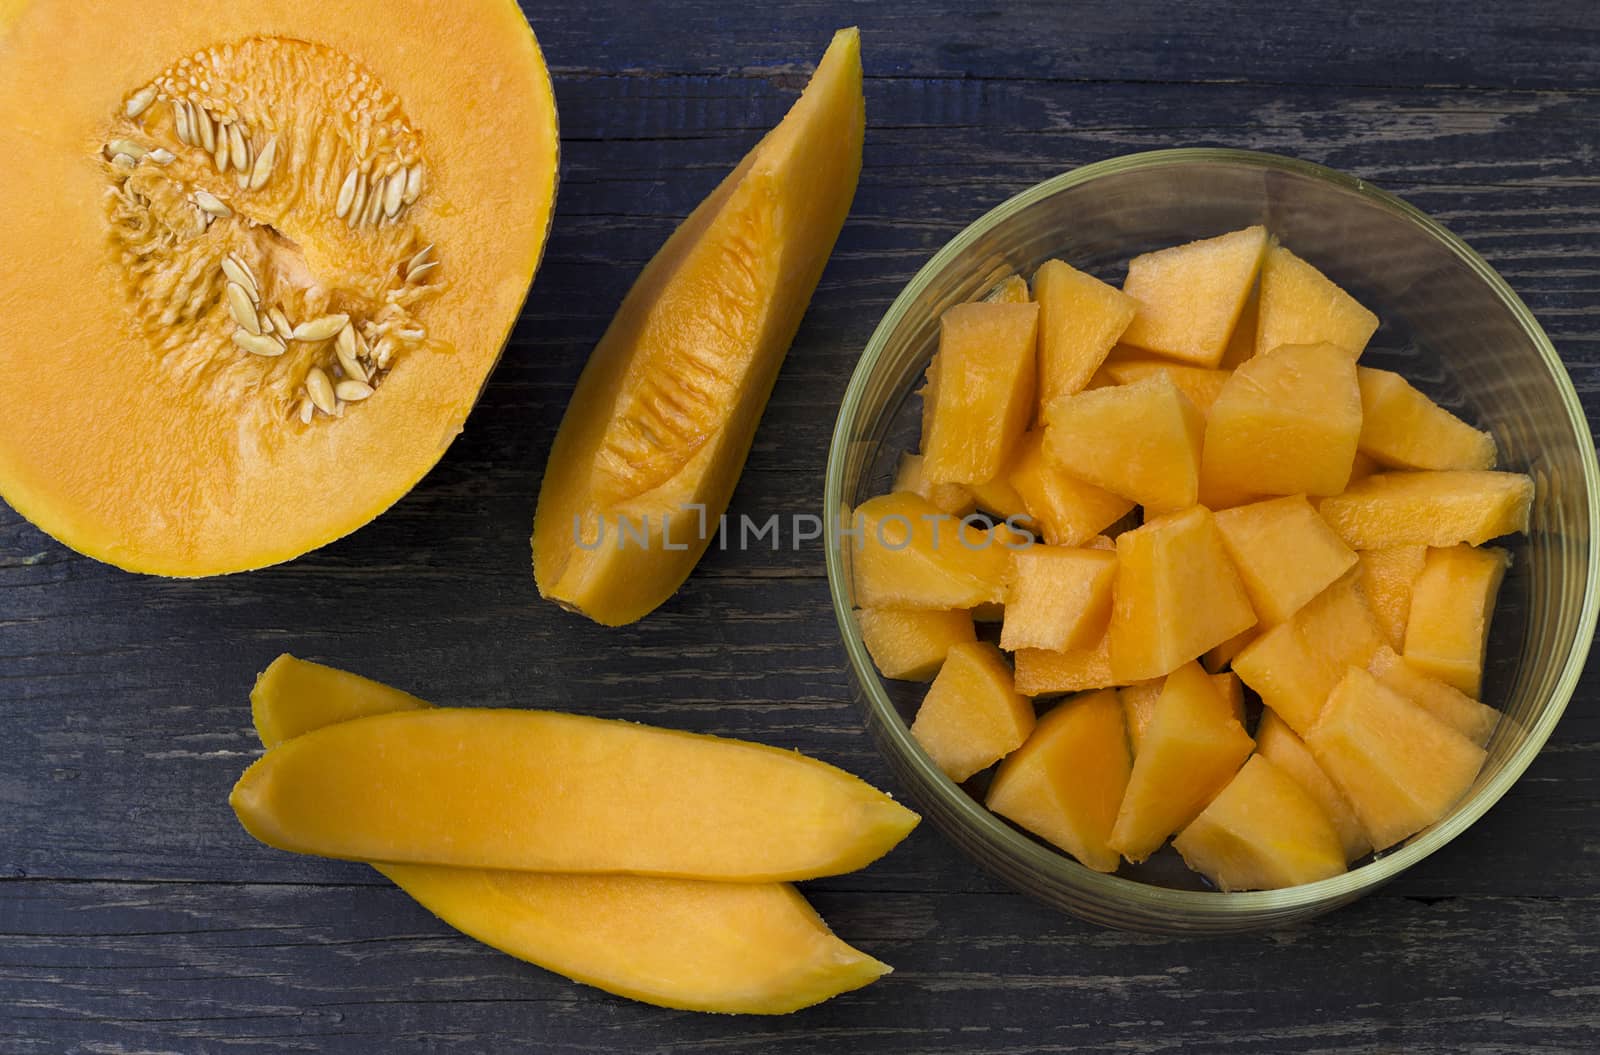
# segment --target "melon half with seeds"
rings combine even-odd
[[[182,577],[232,572],[284,561],[354,530],[384,510],[426,473],[461,429],[518,315],[544,244],[555,196],[558,147],[555,106],[547,70],[525,19],[511,0],[445,5],[422,0],[258,0],[233,6],[125,0],[93,9],[62,0],[8,0],[0,6],[0,150],[8,163],[0,222],[15,257],[28,260],[0,285],[0,372],[20,398],[0,420],[0,491],[17,510],[70,547],[128,569]]]

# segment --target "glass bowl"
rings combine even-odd
[[[939,314],[955,303],[976,299],[1013,271],[1025,276],[1053,256],[1119,285],[1128,259],[1143,252],[1260,223],[1380,316],[1382,323],[1361,362],[1400,371],[1427,394],[1496,436],[1503,468],[1530,473],[1536,484],[1530,534],[1509,541],[1514,557],[1493,626],[1484,698],[1504,713],[1470,793],[1440,822],[1339,877],[1278,891],[1223,893],[1207,888],[1167,847],[1147,863],[1108,875],[1095,872],[987,811],[980,801],[982,775],[964,789],[943,776],[908,733],[925,685],[882,680],[865,648],[853,610],[847,547],[830,531],[827,558],[829,584],[856,691],[870,729],[897,776],[928,817],[980,865],[1027,893],[1093,922],[1122,928],[1169,932],[1230,932],[1279,926],[1344,905],[1426,857],[1467,828],[1505,793],[1545,743],[1575,688],[1595,630],[1600,481],[1594,447],[1577,395],[1554,348],[1522,300],[1474,250],[1412,206],[1352,176],[1289,158],[1237,150],[1185,149],[1142,153],[1092,164],[1041,183],[988,212],[939,251],[895,300],[872,336],[847,389],[833,434],[825,484],[825,523],[838,524],[849,507],[888,490],[899,454],[917,447],[920,400],[912,395],[936,346]]]

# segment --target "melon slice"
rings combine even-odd
[[[1119,683],[1112,671],[1108,634],[1090,647],[1061,651],[1027,648],[1017,650],[1013,656],[1015,683],[1018,691],[1029,696],[1051,695],[1110,687]]]
[[[911,727],[911,734],[946,775],[959,784],[1022,745],[1033,729],[1035,716],[1031,702],[1016,691],[1011,669],[995,646],[984,641],[954,645],[923,701]]]
[[[1181,392],[1186,395],[1203,417],[1207,413],[1231,374],[1231,370],[1189,366],[1158,359],[1133,359],[1107,364],[1105,371],[1120,385],[1128,385],[1146,379],[1163,372]]]
[[[1259,280],[1252,288],[1226,346],[1219,367],[1229,372],[1254,355],[1258,328],[1260,287]]]
[[[1469,788],[1485,760],[1484,750],[1416,704],[1379,683],[1364,669],[1351,666],[1329,697],[1321,717],[1304,738],[1324,770],[1347,797],[1376,849],[1383,850],[1442,818]]]
[[[1267,354],[1283,346],[1327,343],[1344,349],[1352,359],[1359,357],[1380,323],[1377,317],[1319,271],[1281,245],[1268,252],[1261,268],[1260,302],[1255,345],[1257,355]]]
[[[1302,494],[1237,507],[1216,513],[1215,519],[1220,535],[1262,624],[1271,626],[1286,620],[1356,564],[1357,557],[1327,525]]]
[[[1368,670],[1382,684],[1421,707],[1480,746],[1485,745],[1501,717],[1497,710],[1469,697],[1458,689],[1419,670],[1389,647],[1380,648],[1369,663]]]
[[[925,396],[923,436],[924,474],[930,481],[972,484],[991,480],[1003,470],[1034,412],[1039,305],[1030,303],[974,302],[952,306],[941,316],[939,349],[929,368],[930,380]]]
[[[1203,416],[1164,371],[1133,383],[1066,396],[1045,408],[1045,452],[1047,460],[1061,471],[1146,507],[1147,514],[1174,511],[1193,505],[1197,499],[1201,441],[1205,426]]]
[[[1012,572],[1000,642],[1002,648],[1012,651],[1022,648],[1037,648],[1057,651],[1094,646],[1104,635],[1110,618],[1112,582],[1116,566],[1116,552],[1099,549],[1046,546],[1033,546],[1012,556]]]
[[[1133,318],[1138,303],[1123,292],[1058,260],[1050,260],[1039,267],[1034,276],[1034,295],[1039,305],[1038,387],[1039,407],[1046,408],[1058,398],[1082,391]]]
[[[240,571],[285,561],[354,531],[390,506],[428,472],[461,429],[517,320],[551,223],[557,179],[558,125],[549,75],[524,15],[508,0],[466,6],[282,0],[220,5],[131,0],[93,10],[61,0],[0,4],[0,145],[13,164],[0,197],[0,229],[25,264],[0,285],[0,368],[17,399],[0,420],[0,493],[15,510],[72,549],[132,571],[187,577]]]
[[[1134,754],[1138,753],[1165,682],[1165,678],[1156,678],[1121,687],[1118,691],[1130,745]],[[1210,675],[1214,687],[1241,726],[1245,723],[1245,704],[1241,681],[1231,672]]]
[[[1172,834],[1190,823],[1233,776],[1252,751],[1252,741],[1197,662],[1180,666],[1167,678],[1144,736],[1108,844],[1133,862],[1143,861]]]
[[[945,513],[915,494],[899,492],[862,502],[849,521],[851,536],[842,540],[848,545],[856,603],[865,608],[972,608],[985,603],[1003,603],[1011,548],[991,532]]]
[[[1062,546],[1080,546],[1133,510],[1134,501],[1075,478],[1050,461],[1043,450],[1045,432],[1037,430],[1024,436],[1015,462],[1010,469],[1009,482],[1016,494],[1022,498],[1031,521],[1037,524],[1047,543]]]
[[[1301,738],[1273,710],[1264,709],[1255,734],[1256,748],[1259,755],[1269,760],[1292,779],[1318,804],[1338,835],[1347,864],[1368,854],[1372,847],[1365,830],[1350,803],[1323,770]]]
[[[569,875],[466,869],[424,865],[374,864],[379,871],[451,927],[515,957],[611,993],[664,1007],[720,1013],[783,1014],[872,982],[890,968],[837,939],[791,884],[729,883],[636,876]],[[250,697],[257,731],[265,748],[318,728],[373,715],[428,707],[422,700],[365,678],[284,655],[275,660],[258,679]]]
[[[1207,651],[1201,661],[1208,671],[1215,673],[1222,671],[1230,665],[1234,657],[1263,632],[1263,627],[1258,623]]]
[[[1000,764],[984,800],[988,808],[1074,856],[1082,864],[1099,872],[1114,872],[1120,857],[1107,843],[1127,785],[1132,765],[1117,694],[1109,689],[1063,701],[1040,719],[1027,741]]]
[[[924,460],[921,454],[903,453],[899,461],[890,491],[914,493],[926,499],[941,511],[957,516],[963,516],[974,511],[977,505],[976,499],[970,490],[962,485],[949,483],[935,483],[927,479],[924,470]]]
[[[552,447],[539,493],[533,536],[534,577],[542,595],[608,626],[634,622],[677,591],[709,544],[732,493],[778,371],[850,207],[859,174],[864,123],[859,34],[852,28],[836,33],[804,92],[785,117],[676,231],[637,279],[584,368]],[[624,525],[642,526],[647,545],[628,544]],[[496,202],[475,187],[452,196]],[[499,90],[484,90],[478,100],[499,99]],[[496,168],[506,162],[488,151]]]
[[[950,648],[957,644],[976,641],[973,615],[969,611],[957,610],[865,608],[857,611],[856,616],[864,644],[881,674],[892,679],[923,681],[933,678],[943,663]]]
[[[1139,256],[1130,261],[1123,291],[1140,302],[1138,311],[1122,336],[1123,342],[1167,357],[1205,367],[1217,367],[1255,281],[1267,241],[1266,229],[1260,225]]]
[[[1527,531],[1534,492],[1533,481],[1526,475],[1496,471],[1382,472],[1351,485],[1344,493],[1320,501],[1318,511],[1352,547],[1361,550],[1403,545],[1447,547],[1462,543],[1476,546],[1500,536]]]
[[[1317,801],[1292,778],[1263,755],[1253,755],[1201,813],[1173,839],[1174,846],[1190,867],[1206,876],[1223,891],[1277,889],[1330,878],[1347,870],[1344,848],[1333,825]]]
[[[1421,470],[1492,470],[1497,460],[1496,442],[1489,433],[1477,430],[1429,399],[1399,374],[1365,367],[1357,368],[1363,411],[1359,450],[1381,464],[1393,468]]]
[[[1407,663],[1473,697],[1480,696],[1487,642],[1498,593],[1511,558],[1504,549],[1460,546],[1431,550],[1413,588],[1411,609],[1406,628],[1403,652]]]
[[[1201,470],[1204,493],[1337,495],[1347,487],[1361,427],[1361,404],[1354,363],[1346,352],[1331,344],[1279,347],[1271,355],[1254,357],[1238,367],[1221,390],[1206,419]]]
[[[1409,615],[1413,586],[1423,567],[1428,552],[1427,547],[1418,545],[1401,545],[1361,551],[1359,555],[1361,572],[1360,584],[1374,617],[1389,643],[1397,650],[1403,647],[1405,628]]]
[[[978,508],[991,515],[1014,525],[1031,521],[1027,505],[1022,495],[1012,484],[1010,478],[1013,467],[1009,466],[998,477],[980,484],[969,485],[964,488],[971,494]],[[1027,453],[1029,436],[1025,435],[1013,460],[1012,466],[1016,465]],[[1035,440],[1033,447],[1039,446]]]

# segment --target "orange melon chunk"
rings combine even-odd
[[[1285,621],[1356,564],[1357,557],[1327,525],[1302,494],[1235,507],[1214,515],[1225,546],[1262,624],[1273,625]]]
[[[1118,566],[1113,588],[1113,609],[1109,633],[1112,670],[1120,684],[1162,676],[1255,624],[1256,617],[1236,570],[1228,557],[1212,513],[1196,505],[1184,511],[1156,518],[1117,537]]]
[[[1382,684],[1426,710],[1479,746],[1485,745],[1498,722],[1500,715],[1497,710],[1469,697],[1458,689],[1419,670],[1390,648],[1379,648],[1368,665],[1368,670]]]
[[[1132,501],[1069,475],[1047,458],[1043,449],[1044,430],[1035,430],[1024,437],[1009,478],[1012,488],[1022,499],[1030,519],[1037,525],[1047,543],[1064,546],[1079,546],[1127,514],[1135,506]]]
[[[1045,408],[1045,454],[1049,462],[1066,473],[1146,507],[1147,512],[1173,511],[1193,505],[1197,499],[1201,441],[1205,425],[1200,413],[1164,371],[1137,382],[1066,396]]]
[[[1020,304],[1030,302],[1028,283],[1019,275],[1014,273],[1007,276],[998,283],[980,299],[987,302]]]
[[[857,535],[843,540],[848,546],[857,605],[873,608],[971,608],[988,602],[1003,603],[1011,549],[982,528],[961,522],[915,494],[899,492],[867,500],[857,508],[848,528]]]
[[[1174,838],[1174,846],[1189,866],[1209,878],[1223,891],[1271,889],[1293,886],[1328,878],[1346,871],[1346,856],[1337,831],[1319,804],[1291,776],[1262,755],[1252,756],[1207,807]]]
[[[1353,862],[1371,851],[1372,847],[1365,830],[1349,802],[1323,770],[1301,738],[1272,710],[1264,709],[1255,735],[1257,752],[1289,776],[1316,801],[1333,826],[1343,848],[1346,862]]]
[[[985,798],[988,808],[1067,852],[1085,866],[1100,872],[1115,872],[1120,855],[1107,844],[1128,781],[1132,764],[1116,692],[1105,690],[1064,701],[1041,718],[1026,743],[1001,763]]]
[[[929,369],[929,387],[925,393],[923,453],[925,477],[932,482],[979,483],[993,479],[1005,466],[1034,412],[1038,305],[975,301],[950,307],[941,318],[939,349]]]
[[[1354,364],[1347,353],[1331,344],[1280,347],[1269,356],[1257,356],[1240,365],[1226,382],[1207,416],[1201,470],[1203,491],[1228,493],[1337,495],[1347,487],[1361,427],[1361,405]]]
[[[1030,696],[1050,695],[1110,687],[1118,683],[1112,673],[1108,636],[1104,636],[1091,647],[1060,651],[1026,648],[1017,650],[1013,656],[1017,691]]]
[[[1351,485],[1344,493],[1320,501],[1319,512],[1351,547],[1361,550],[1406,545],[1446,547],[1462,543],[1477,545],[1502,536],[1527,530],[1534,488],[1529,476],[1502,471],[1381,472]]]
[[[857,611],[856,616],[864,644],[881,674],[886,678],[920,681],[934,678],[952,645],[976,641],[973,615],[969,612],[960,610],[863,608]]]
[[[1396,649],[1402,648],[1406,623],[1409,615],[1413,585],[1423,566],[1428,551],[1426,546],[1396,546],[1365,550],[1359,554],[1361,587],[1374,617],[1388,642]]]
[[[1208,671],[1215,673],[1219,672],[1230,665],[1233,659],[1243,648],[1260,635],[1263,629],[1258,623],[1207,651],[1201,661]]]
[[[1376,849],[1385,849],[1440,819],[1465,794],[1486,758],[1484,750],[1416,704],[1377,682],[1366,670],[1351,666],[1329,697],[1319,722],[1306,734],[1306,742],[1324,770],[1347,797]]]
[[[1255,346],[1257,356],[1272,352],[1282,346],[1327,343],[1344,349],[1352,359],[1359,357],[1380,323],[1377,317],[1311,265],[1279,245],[1268,252],[1261,268],[1260,303]]]
[[[1138,306],[1136,301],[1123,292],[1058,260],[1050,260],[1039,267],[1034,276],[1034,296],[1039,305],[1038,383],[1039,407],[1047,407],[1056,399],[1083,390],[1132,319]]]
[[[1229,372],[1254,355],[1259,315],[1259,296],[1260,290],[1259,281],[1252,288],[1226,346],[1219,367]]]
[[[973,497],[978,508],[989,514],[1002,520],[1016,523],[1031,520],[1025,500],[1010,481],[1010,466],[996,478],[980,484],[969,485],[965,488]],[[1023,440],[1019,442],[1019,449],[1011,464],[1016,465],[1029,441],[1026,433]]]
[[[926,499],[941,511],[957,516],[963,516],[973,511],[977,504],[971,491],[959,484],[945,483],[934,483],[926,479],[923,470],[924,459],[920,454],[906,453],[900,457],[891,491],[915,493]]]
[[[1157,359],[1139,359],[1107,364],[1106,371],[1119,385],[1131,384],[1148,378],[1158,373],[1165,373],[1176,387],[1186,395],[1203,417],[1208,412],[1231,373],[1230,370],[1188,366]]]
[[[1344,577],[1306,605],[1289,620],[1266,631],[1234,657],[1231,669],[1301,736],[1315,723],[1328,695],[1350,665],[1365,666],[1384,641],[1352,575]]]
[[[1165,682],[1165,678],[1157,678],[1121,687],[1119,693],[1131,748],[1137,754]],[[1244,697],[1240,680],[1233,673],[1210,674],[1214,687],[1237,721],[1243,725],[1245,718]]]
[[[1158,848],[1169,836],[1189,824],[1227,783],[1252,751],[1252,740],[1232,714],[1207,675],[1196,662],[1180,666],[1166,680],[1135,758],[1126,793],[1121,803],[1108,845],[1132,861],[1142,861]]]
[[[1116,552],[1100,549],[1035,546],[1012,555],[1012,573],[1000,643],[1003,649],[1039,648],[1057,651],[1094,646],[1105,633],[1110,617],[1112,584],[1116,563]]]
[[[1428,398],[1397,373],[1363,367],[1357,369],[1362,402],[1363,418],[1359,442],[1360,451],[1386,467],[1421,470],[1481,470],[1494,468],[1497,458],[1496,443],[1489,433],[1477,430]]]
[[[1429,551],[1424,567],[1414,584],[1410,616],[1407,623],[1403,653],[1407,663],[1471,696],[1479,697],[1488,636],[1498,593],[1510,561],[1509,552],[1498,548],[1482,549],[1463,545]]]
[[[1266,229],[1259,225],[1139,256],[1130,261],[1123,291],[1139,302],[1138,310],[1122,337],[1122,342],[1198,366],[1217,367],[1255,281],[1267,242]]]
[[[1015,691],[1011,669],[997,648],[985,641],[953,645],[919,709],[910,732],[938,767],[958,784],[1021,746],[1035,725],[1032,702]]]

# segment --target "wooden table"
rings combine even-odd
[[[278,854],[244,835],[224,798],[255,751],[246,698],[254,673],[285,649],[381,678],[442,703],[561,708],[795,746],[893,788],[850,700],[819,550],[710,553],[678,597],[636,627],[603,630],[537,599],[526,544],[543,459],[578,370],[633,277],[677,223],[787,107],[837,25],[862,25],[870,123],[856,205],[776,389],[732,507],[739,512],[817,511],[832,416],[859,352],[891,297],[938,246],[981,212],[1034,182],[1086,162],[1153,147],[1218,143],[1297,155],[1362,175],[1432,213],[1482,251],[1531,304],[1564,356],[1594,424],[1600,413],[1600,178],[1600,7],[1575,0],[1534,4],[1368,0],[1294,10],[1279,0],[1235,0],[1221,7],[1108,0],[1069,5],[937,2],[642,5],[618,1],[529,7],[555,77],[564,131],[562,184],[552,240],[522,321],[465,433],[411,496],[356,535],[275,570],[204,582],[131,577],[63,550],[7,509],[0,518],[0,1052],[33,1055],[180,1052],[878,1052],[1600,1050],[1600,674],[1592,667],[1548,748],[1515,789],[1470,832],[1384,890],[1328,918],[1276,933],[1192,941],[1103,931],[1043,907],[989,879],[929,828],[865,872],[806,886],[840,935],[898,968],[872,987],[784,1020],[672,1013],[612,998],[498,954],[450,931],[364,866]]]

